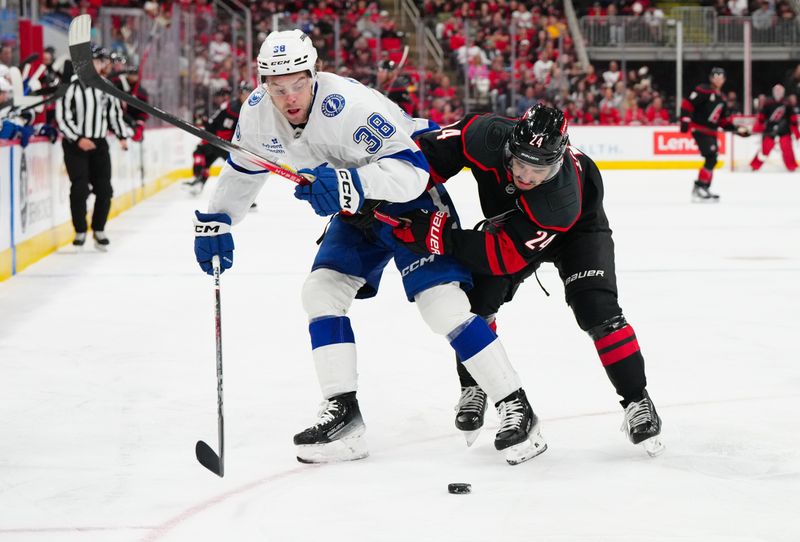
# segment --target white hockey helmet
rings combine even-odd
[[[261,76],[274,76],[309,71],[313,79],[316,74],[316,65],[318,54],[309,37],[299,29],[271,32],[261,46],[257,59],[258,71]]]

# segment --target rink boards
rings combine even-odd
[[[46,138],[36,138],[24,149],[18,144],[0,143],[0,280],[4,280],[62,246],[71,242],[73,237],[69,206],[70,185],[64,164],[61,142],[52,145]],[[123,152],[114,137],[109,135],[114,196],[110,214],[112,218],[178,179],[191,176],[192,152],[198,139],[175,128],[148,129],[143,143],[130,143],[128,152]],[[93,196],[89,196],[89,208],[91,213]]]

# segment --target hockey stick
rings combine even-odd
[[[212,260],[215,294],[215,319],[216,353],[217,390],[218,406],[218,427],[219,455],[205,442],[201,440],[197,441],[195,450],[198,461],[205,467],[220,477],[224,477],[224,426],[223,403],[223,376],[221,330],[221,302],[220,279],[220,258],[215,255]]]
[[[39,101],[23,107],[18,106],[13,98],[0,104],[0,110],[4,109],[5,107],[10,106],[11,108],[5,118],[15,117],[32,109],[49,104],[64,96],[69,85],[63,84],[55,87],[55,92],[49,96]]]
[[[91,25],[91,15],[85,14],[73,19],[70,25],[69,36],[69,47],[74,69],[82,83],[100,90],[197,137],[218,148],[243,157],[249,162],[272,173],[276,174],[299,184],[309,184],[309,179],[284,168],[272,161],[195,126],[175,116],[149,104],[119,89],[96,72],[93,65],[90,41]]]
[[[407,44],[404,49],[400,60],[395,68],[395,74],[391,81],[386,84],[387,93],[399,76],[401,71],[405,64],[407,60],[410,48]]]
[[[19,68],[12,66],[9,70],[8,74],[11,81],[12,90],[14,99],[14,103],[18,106],[23,107],[36,103],[39,98],[32,96],[26,96],[24,93],[23,78]]]

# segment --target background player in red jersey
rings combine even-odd
[[[699,84],[688,97],[684,99],[681,105],[680,132],[691,132],[705,161],[704,165],[700,170],[692,192],[692,199],[696,202],[717,202],[719,195],[710,192],[710,187],[713,177],[713,170],[717,162],[718,154],[718,141],[717,136],[720,128],[725,131],[734,131],[741,136],[749,136],[751,131],[745,126],[736,127],[731,120],[729,109],[721,92],[726,79],[724,68],[714,67],[710,72],[708,84]]]
[[[795,171],[798,166],[793,149],[792,134],[796,139],[800,139],[800,130],[798,126],[798,113],[797,108],[789,103],[785,96],[785,90],[782,85],[778,84],[773,87],[772,92],[773,99],[767,101],[759,112],[753,131],[755,133],[763,133],[761,150],[756,155],[750,164],[754,172],[759,170],[774,147],[776,138],[780,147],[786,168],[791,172]]]

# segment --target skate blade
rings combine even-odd
[[[109,248],[108,245],[101,245],[97,243],[94,243],[95,249],[100,252],[108,252]]]
[[[356,435],[335,440],[329,443],[305,445],[297,445],[297,460],[302,463],[306,463],[310,464],[349,461],[366,458],[369,454],[366,441],[363,435]]]
[[[640,443],[650,457],[656,457],[660,455],[665,451],[666,447],[661,441],[660,436],[654,436]]]
[[[692,199],[692,203],[707,204],[712,204],[719,203],[720,199],[719,197],[713,198],[702,198],[697,196],[693,196]]]
[[[478,429],[470,431],[462,431],[462,435],[464,436],[467,446],[471,447],[477,439],[480,433],[482,428],[478,428]]]
[[[513,465],[517,465],[533,458],[541,454],[547,450],[547,445],[537,425],[531,432],[526,440],[520,443],[503,450],[505,458],[508,464]]]

